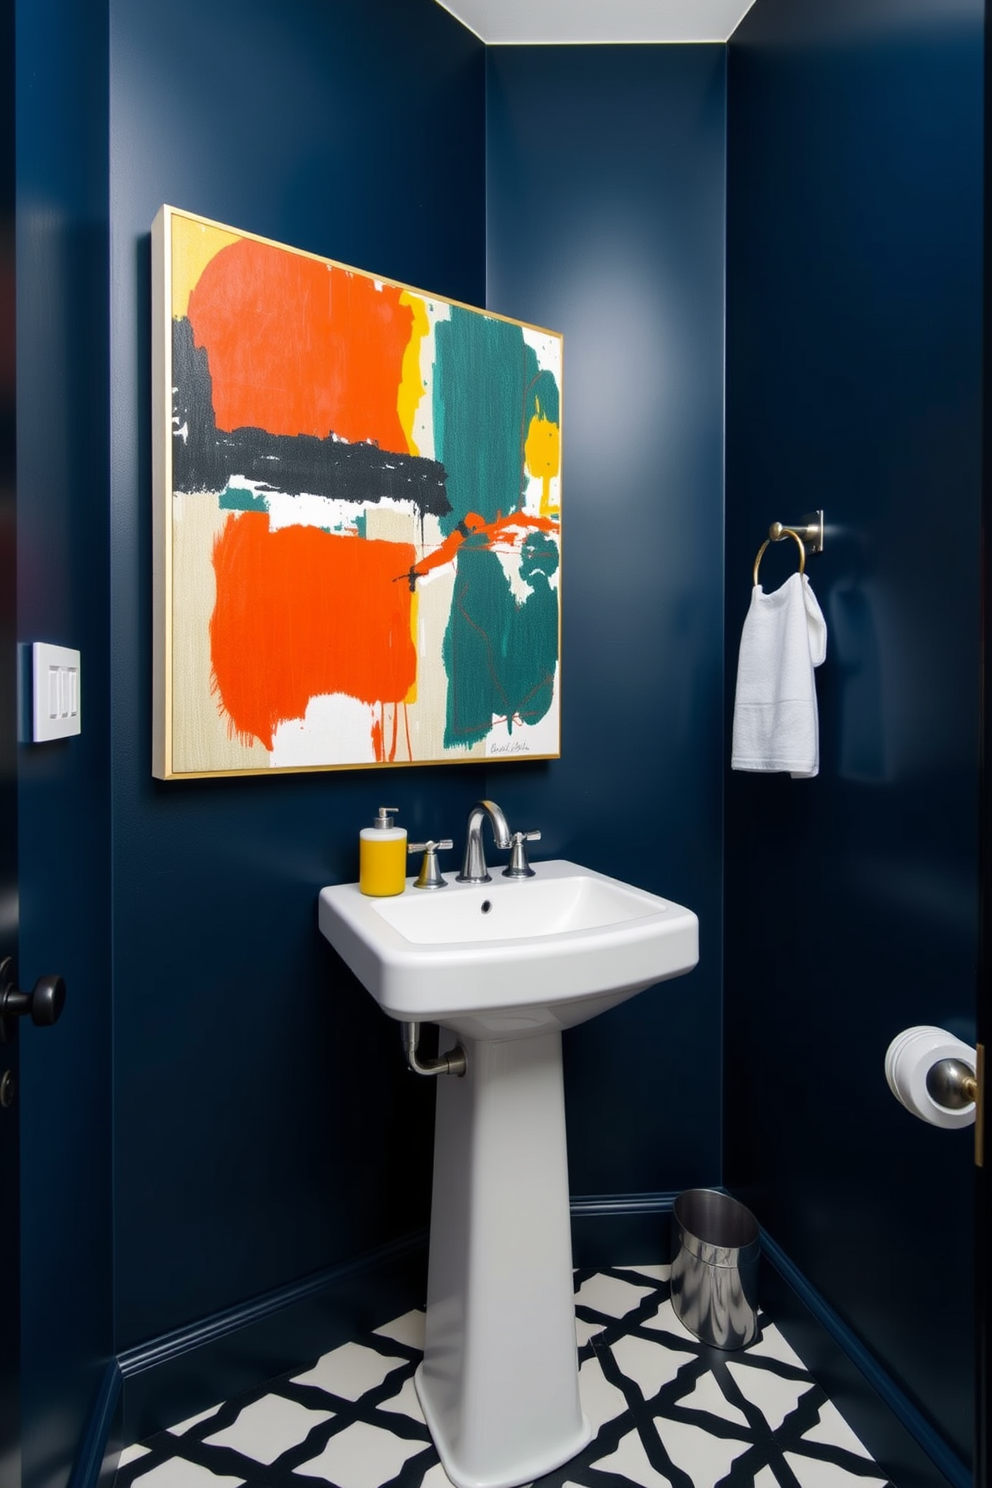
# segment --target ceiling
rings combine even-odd
[[[755,0],[437,0],[446,9],[487,44],[674,43],[725,42]]]

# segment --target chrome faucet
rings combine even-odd
[[[456,879],[460,882],[482,883],[491,882],[491,876],[487,870],[482,841],[482,822],[487,815],[491,823],[496,847],[509,850],[512,846],[511,836],[507,822],[502,810],[494,801],[482,800],[473,806],[468,817],[466,846],[462,868]]]

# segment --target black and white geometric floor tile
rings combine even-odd
[[[538,1488],[889,1488],[884,1475],[774,1325],[762,1314],[758,1339],[747,1350],[725,1353],[703,1345],[681,1325],[671,1306],[667,1266],[575,1271],[581,1400],[595,1434],[581,1455],[539,1481]],[[115,1488],[382,1488],[450,1488],[423,1420],[412,1379],[423,1347],[423,1312],[413,1311],[329,1352],[303,1371],[289,1373],[124,1450]]]

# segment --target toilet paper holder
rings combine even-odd
[[[946,1030],[929,1026],[918,1026],[903,1031],[892,1040],[885,1056],[885,1073],[891,1091],[905,1108],[920,1119],[942,1128],[975,1125],[975,1162],[982,1167],[984,1154],[984,1046],[969,1046]]]
[[[962,1060],[948,1057],[939,1061],[928,1070],[926,1078],[926,1088],[934,1100],[940,1105],[951,1110],[960,1110],[978,1101],[979,1085],[976,1070]]]

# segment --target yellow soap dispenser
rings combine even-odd
[[[399,809],[391,807],[380,807],[373,825],[360,831],[360,891],[368,896],[383,897],[398,895],[404,891],[406,878],[407,844],[407,833],[405,829],[394,826],[390,819]]]

